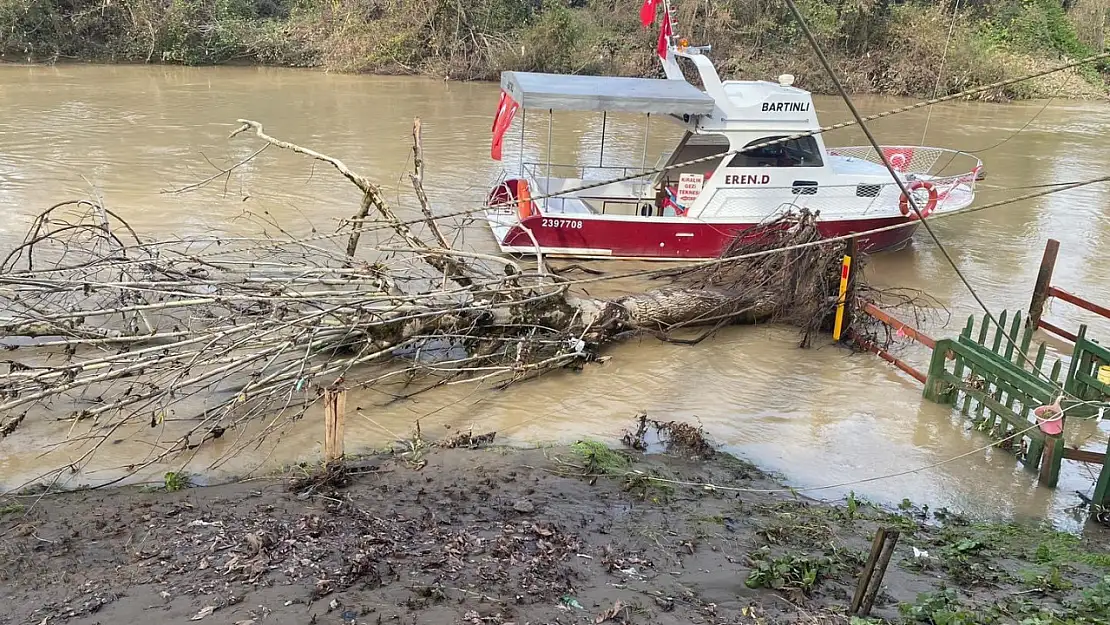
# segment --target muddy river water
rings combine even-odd
[[[267,212],[288,231],[331,230],[358,207],[358,192],[336,174],[292,154],[270,149],[226,179],[191,193],[171,193],[247,156],[259,147],[257,140],[227,138],[238,117],[261,121],[271,134],[330,153],[384,185],[390,198],[410,212],[414,204],[408,183],[412,117],[423,118],[428,190],[436,210],[444,212],[478,205],[502,166],[489,160],[490,123],[497,100],[497,85],[449,83],[430,79],[352,76],[278,69],[65,66],[51,67],[0,66],[0,251],[20,241],[33,214],[62,199],[96,197],[150,236],[255,233],[258,226],[241,219],[244,211]],[[947,409],[922,400],[920,385],[877,358],[827,346],[801,351],[792,328],[732,328],[693,348],[638,339],[613,349],[611,361],[576,374],[557,374],[501,392],[459,387],[347,419],[347,451],[380,447],[408,433],[418,417],[425,432],[456,428],[497,431],[500,439],[516,443],[571,442],[582,436],[614,440],[639,410],[660,418],[696,420],[721,444],[801,487],[857,482],[811,494],[825,499],[856,495],[895,504],[904,498],[982,515],[1050,516],[1066,522],[1077,491],[1091,491],[1091,470],[1068,461],[1058,490],[1043,489],[1005,453],[976,453],[947,462],[988,442]],[[882,143],[918,145],[923,144],[977,152],[989,171],[977,201],[983,203],[1024,192],[1018,189],[1102,176],[1110,159],[1110,104],[1063,101],[1008,104],[952,103],[876,121],[872,128]],[[1051,237],[1062,242],[1055,283],[1096,301],[1110,302],[1110,203],[1104,186],[1091,186],[937,222],[935,230],[992,311],[1026,309],[1044,243]],[[919,231],[911,248],[874,257],[868,269],[872,283],[920,288],[950,309],[927,324],[935,336],[955,336],[976,305],[927,234]],[[9,487],[78,455],[64,446],[43,451],[67,432],[55,423],[30,423],[0,442],[0,486]],[[266,448],[237,455],[216,472],[240,473],[318,457],[323,433],[320,422],[307,418]],[[554,118],[555,162],[597,163],[600,117],[568,114]],[[610,117],[605,160],[640,162],[643,119]],[[130,461],[133,446],[103,448],[86,472],[69,478],[73,484],[102,480]],[[1055,303],[1047,316],[1065,328],[1088,322],[1095,337],[1110,337],[1110,324],[1063,303]],[[484,224],[462,226],[458,244],[486,251],[496,249]],[[1087,422],[1070,442],[1105,450],[1108,426]],[[525,156],[540,160],[547,133],[546,119],[526,127]],[[675,140],[675,128],[663,120],[652,124],[649,162]],[[823,124],[848,119],[846,109],[834,98],[816,99]],[[894,98],[859,97],[864,112],[878,112],[906,103]],[[826,135],[828,145],[860,145],[863,135],[848,129]],[[518,131],[506,137],[506,166],[521,151]],[[923,367],[924,352],[907,346],[898,353]],[[634,262],[593,263],[604,269],[638,267]],[[614,291],[649,288],[634,282],[610,286]],[[885,479],[869,479],[931,465],[925,470]],[[1050,349],[1068,352],[1067,345],[1049,340]]]

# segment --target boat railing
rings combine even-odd
[[[553,178],[598,181],[616,178],[623,178],[639,174],[646,176],[652,175],[650,170],[639,167],[627,166],[575,165],[555,163],[533,162],[524,162],[523,167],[525,172],[533,179],[542,179],[549,176]]]
[[[983,163],[976,157],[966,152],[942,148],[913,146],[881,146],[882,152],[897,171],[909,174],[923,174],[931,176],[945,177],[952,176],[955,171],[961,174],[978,173]],[[883,161],[873,147],[869,146],[830,147],[827,152],[832,156],[841,156],[859,159],[882,165]]]
[[[964,187],[969,191],[973,191],[982,170],[982,163],[980,159],[966,152],[942,148],[915,146],[881,146],[883,154],[895,170],[905,175],[907,179],[919,178],[927,180],[936,188],[941,198],[945,198],[949,192],[959,187]],[[828,155],[854,158],[881,165],[883,161],[878,152],[871,146],[828,147]]]

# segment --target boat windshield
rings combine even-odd
[[[772,141],[781,140],[785,136],[769,136],[748,143],[742,152],[736,154],[730,162],[729,167],[741,168],[748,167],[821,167],[823,163],[818,144],[813,136],[802,137],[783,142],[761,147],[751,148]]]
[[[666,161],[665,167],[719,155],[719,157],[667,170],[661,174],[663,181],[677,180],[684,173],[703,173],[715,171],[723,159],[725,154],[729,149],[729,141],[724,135],[714,134],[695,134],[687,132]]]

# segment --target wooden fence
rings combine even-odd
[[[1060,242],[1049,240],[1040,266],[1027,318],[1023,325],[1021,313],[1002,312],[994,324],[986,314],[976,328],[975,316],[970,317],[958,338],[937,340],[869,304],[859,311],[932,350],[928,372],[923,372],[878,346],[856,336],[855,343],[875,353],[925,385],[924,396],[931,401],[953,405],[981,431],[996,441],[996,446],[1011,451],[1026,468],[1037,473],[1041,483],[1052,488],[1057,484],[1063,459],[1102,465],[1094,490],[1093,504],[1105,509],[1110,508],[1110,445],[1102,452],[1066,448],[1062,431],[1068,417],[1110,416],[1110,368],[1110,350],[1087,336],[1087,325],[1081,325],[1075,334],[1043,319],[1045,303],[1051,298],[1063,300],[1110,320],[1110,309],[1051,285]],[[1061,380],[1061,362],[1056,358],[1045,371],[1046,346],[1042,341],[1030,357],[1030,349],[1034,333],[1039,329],[1075,343],[1067,373]],[[1032,414],[1037,407],[1051,404],[1059,397],[1067,397],[1060,402],[1066,414],[1059,435],[1046,434]]]

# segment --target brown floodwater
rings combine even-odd
[[[244,211],[270,215],[288,232],[329,231],[358,208],[358,190],[321,165],[273,148],[197,192],[172,193],[250,155],[261,144],[245,136],[227,140],[239,117],[260,121],[275,136],[328,152],[382,184],[403,212],[415,210],[409,183],[412,117],[423,118],[427,186],[435,211],[453,211],[478,205],[503,166],[489,160],[489,130],[497,98],[497,85],[261,68],[0,66],[0,252],[19,241],[34,214],[60,200],[97,197],[142,233],[160,237],[257,233],[257,221],[244,219]],[[1004,451],[976,453],[948,462],[989,442],[949,410],[922,400],[920,384],[875,357],[824,345],[803,351],[792,328],[738,326],[692,348],[641,338],[611,349],[612,360],[577,373],[558,373],[499,392],[475,386],[452,387],[384,408],[373,396],[348,400],[367,409],[347,418],[347,451],[376,449],[408,434],[418,418],[425,433],[457,428],[497,431],[499,439],[519,444],[564,443],[587,437],[614,441],[639,410],[659,418],[699,421],[716,441],[801,488],[856,483],[809,493],[826,499],[855,495],[888,503],[910,500],[987,516],[1049,516],[1066,523],[1079,491],[1090,493],[1092,468],[1067,461],[1058,490],[1044,489]],[[951,103],[874,122],[872,128],[882,143],[919,145],[923,144],[977,152],[989,176],[980,186],[980,204],[1029,191],[1030,187],[1103,176],[1110,158],[1110,105],[1104,102],[1053,101],[1009,104]],[[937,222],[935,231],[991,311],[1026,309],[1043,245],[1049,237],[1062,241],[1055,283],[1096,301],[1110,303],[1110,203],[1104,186],[1090,186]],[[925,328],[936,336],[954,336],[977,306],[923,230],[908,249],[874,257],[867,271],[873,284],[921,289],[946,306]],[[239,453],[208,469],[232,443],[219,441],[186,468],[218,478],[318,458],[323,434],[320,421],[306,418],[256,450]],[[0,486],[9,487],[80,457],[80,450],[62,443],[71,424],[42,420],[26,424],[0,443]],[[598,163],[600,116],[563,114],[553,121],[555,162]],[[644,121],[616,115],[609,119],[604,162],[640,163]],[[103,447],[83,472],[65,478],[70,485],[103,481],[150,450],[137,443]],[[1110,336],[1110,323],[1058,301],[1047,316],[1066,328],[1089,322],[1093,336]],[[547,119],[530,118],[525,131],[524,158],[543,161]],[[493,252],[493,238],[480,222],[457,228],[458,244]],[[1108,426],[1087,422],[1076,429],[1071,442],[1104,451]],[[677,137],[676,128],[658,119],[651,126],[648,164]],[[822,97],[816,101],[823,124],[848,119],[838,99]],[[858,97],[865,113],[905,105],[897,98]],[[522,146],[516,128],[506,138],[504,166],[514,168]],[[860,145],[863,135],[851,129],[826,134],[828,145]],[[897,352],[923,368],[925,351],[908,345]],[[599,288],[626,292],[651,285],[628,282]],[[611,261],[593,266],[620,271],[641,265]],[[1050,340],[1050,348],[1067,353],[1067,346]]]

